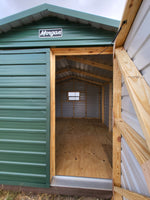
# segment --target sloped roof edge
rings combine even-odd
[[[83,12],[70,9],[57,6],[45,3],[44,4],[31,8],[13,15],[7,17],[0,20],[0,27],[4,26],[11,23],[15,22],[27,17],[32,16],[41,12],[46,11],[71,17],[78,19],[84,20],[90,22],[92,22],[108,26],[116,28],[120,27],[119,26],[120,21],[104,17],[91,14]]]

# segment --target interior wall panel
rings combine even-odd
[[[74,117],[77,118],[84,118],[87,116],[85,115],[86,109],[85,111],[86,107],[86,100],[85,102],[86,98],[86,93],[85,95],[86,90],[85,92],[86,83],[80,81],[74,80],[74,90],[76,91],[80,91],[80,101],[74,102]]]
[[[72,117],[79,118],[99,118],[100,120],[100,102],[101,96],[100,92],[100,87],[86,83],[82,81],[72,80],[73,81],[69,81],[59,84],[56,85],[56,117],[69,117],[74,118]],[[67,92],[69,91],[80,91],[80,101],[68,101],[67,98]],[[59,114],[61,113],[60,109],[62,109],[62,115]],[[61,101],[60,99],[61,97]]]
[[[105,86],[104,89],[104,123],[108,128],[109,126],[109,84]]]
[[[57,104],[56,109],[56,115],[57,117],[61,117],[61,85],[58,84],[57,86],[56,95],[57,99],[56,97],[56,106]]]
[[[99,100],[100,102],[99,97],[99,87],[88,84],[87,89],[87,117],[92,118],[92,117],[95,118],[99,118]]]

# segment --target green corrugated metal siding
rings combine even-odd
[[[0,51],[0,184],[17,185],[45,187],[49,187],[49,131],[50,133],[49,122],[50,114],[49,109],[50,99],[49,68],[50,62],[49,49],[41,49],[37,50],[34,49],[30,50],[22,50]]]
[[[84,20],[90,23],[92,22],[105,25],[112,27],[118,28],[119,26],[120,21],[104,17],[87,13],[62,7],[57,6],[45,3],[40,5],[15,14],[7,17],[0,20],[0,26],[4,26],[7,25],[7,28],[10,24],[15,23],[16,26],[16,23],[22,19],[26,21],[26,20],[29,16],[31,21],[32,16],[36,16],[36,17],[33,17],[35,20],[38,15],[40,18],[39,13],[43,15],[41,16],[44,16],[45,12],[51,14],[60,15],[65,18],[68,17],[74,18],[80,20]]]
[[[50,17],[41,20],[35,23],[11,30],[10,32],[1,34],[0,41],[0,47],[7,47],[5,48],[12,47],[43,47],[43,46],[47,47],[54,46],[86,46],[107,45],[111,45],[113,39],[115,35],[115,32],[94,28],[89,25],[71,22],[54,17]],[[63,36],[59,38],[39,38],[38,31],[43,28],[62,28],[63,30]]]

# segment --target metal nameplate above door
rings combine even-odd
[[[62,28],[56,28],[54,29],[39,29],[39,37],[42,38],[53,38],[62,37],[63,36],[63,32]]]

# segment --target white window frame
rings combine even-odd
[[[78,91],[68,91],[67,93],[67,97],[68,101],[80,101],[80,92]]]

